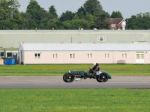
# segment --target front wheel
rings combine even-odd
[[[101,73],[100,75],[96,76],[96,80],[99,82],[107,82],[108,80],[107,74],[105,73]]]
[[[69,83],[74,81],[74,76],[68,73],[64,74],[63,78],[64,82]]]

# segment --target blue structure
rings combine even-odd
[[[13,58],[7,58],[4,60],[4,64],[7,65],[15,65],[16,64],[16,60]]]

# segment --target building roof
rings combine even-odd
[[[21,45],[20,49],[26,51],[150,51],[150,45],[149,43],[145,44],[136,44],[138,43],[132,44],[107,44],[109,43],[105,44],[89,44],[91,43],[83,44],[59,44],[43,43],[25,43],[21,44]]]
[[[108,23],[109,24],[119,24],[122,20],[123,22],[123,18],[110,18],[106,20]]]
[[[127,30],[123,31],[113,30],[0,30],[0,47],[5,48],[19,48],[19,46],[21,42],[30,43],[125,43],[144,42],[149,42],[150,44],[150,30]]]

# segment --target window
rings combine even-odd
[[[4,57],[4,52],[0,52],[0,57]]]
[[[53,58],[58,58],[58,54],[56,53],[57,54],[53,54]]]
[[[105,55],[105,58],[109,58],[110,56],[109,52],[108,54],[107,52]]]
[[[40,58],[41,54],[42,53],[35,53],[35,58]]]
[[[103,42],[105,38],[103,37],[105,36],[98,36],[97,39],[98,40],[96,41]]]
[[[73,54],[70,54],[70,58],[74,57],[73,56]]]
[[[38,57],[39,59],[41,54],[39,53],[38,53]]]
[[[12,53],[10,52],[7,53],[7,58],[12,58]]]
[[[12,57],[16,59],[17,59],[17,53],[13,53],[13,56]]]
[[[139,59],[144,59],[144,53],[142,51],[140,54],[140,52],[136,54],[136,58]]]
[[[37,53],[35,53],[35,57],[37,57]]]
[[[144,59],[144,54],[141,54],[141,59]]]
[[[92,53],[88,53],[88,58],[92,58],[93,57]]]
[[[144,59],[144,54],[136,54],[136,58],[139,59]]]
[[[122,56],[122,58],[127,58],[127,54],[125,53],[123,53]]]
[[[75,54],[73,53],[74,54],[70,54],[70,59],[75,58]]]

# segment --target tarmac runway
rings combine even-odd
[[[0,88],[135,88],[139,89],[141,88],[150,89],[150,76],[112,76],[112,79],[105,83],[100,83],[98,82],[94,79],[88,79],[84,80],[84,79],[79,81],[75,81],[72,83],[67,83],[63,82],[62,77],[63,76],[1,76],[0,79]]]

